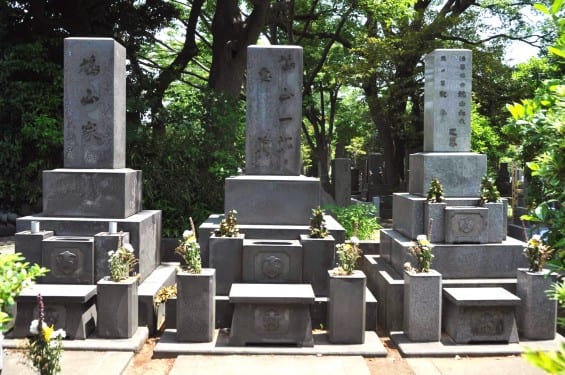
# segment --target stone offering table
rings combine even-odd
[[[444,288],[443,293],[445,300],[445,331],[458,344],[466,344],[472,342],[493,342],[498,341],[516,344],[519,340],[515,315],[515,309],[520,303],[520,298],[500,287],[483,287],[481,288]]]
[[[234,304],[234,311],[230,335],[230,346],[243,346],[247,344],[283,344],[309,347],[313,346],[313,341],[310,312],[310,306],[314,303],[315,297],[311,284],[232,284],[229,296],[230,303]]]

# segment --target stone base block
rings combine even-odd
[[[239,224],[239,232],[245,234],[245,239],[259,239],[266,238],[276,240],[298,240],[302,234],[307,234],[309,231],[309,225],[249,225]],[[202,261],[204,266],[209,266],[209,243],[210,233],[219,228],[219,224],[224,215],[212,214],[198,229],[198,237],[201,250]],[[345,230],[331,215],[324,215],[326,226],[337,243],[345,243]]]
[[[98,233],[107,231],[109,221],[116,221],[118,224],[118,231],[129,232],[130,236],[130,242],[134,248],[136,256],[139,260],[137,268],[142,281],[156,268],[159,263],[161,232],[161,211],[155,210],[145,210],[124,219],[72,218],[50,217],[37,215],[18,218],[16,224],[18,231],[22,231],[30,227],[30,221],[40,221],[41,228],[48,231],[53,231],[56,236],[87,236],[92,237]],[[18,247],[15,251],[21,251]]]
[[[335,265],[335,239],[330,235],[325,238],[311,238],[307,235],[301,235],[300,239],[303,249],[303,270],[302,281],[311,284],[316,296],[328,296],[328,283],[327,270],[332,269]]]
[[[421,153],[411,154],[409,162],[410,168],[409,193],[418,195],[425,196],[430,187],[430,183],[433,178],[438,178],[443,185],[445,197],[476,197],[480,196],[480,183],[481,179],[486,173],[486,155],[466,152],[449,153],[447,152],[434,152],[432,153]]]
[[[439,341],[441,337],[442,293],[441,295],[442,281],[442,275],[431,269],[428,273],[404,272],[404,332],[411,341],[422,342]]]
[[[17,312],[15,326],[10,336],[16,338],[21,338],[29,336],[29,327],[31,320],[38,319],[37,298],[38,292],[42,295],[45,308],[45,320],[49,325],[53,324],[57,329],[61,328],[66,330],[67,338],[73,340],[83,340],[94,331],[97,321],[97,312],[95,303],[97,290],[96,285],[71,285],[37,284],[22,291],[17,299]]]
[[[362,271],[355,270],[352,275],[339,276],[341,275],[332,275],[332,271],[328,271],[329,283],[328,333],[329,341],[335,344],[361,344],[364,342],[366,310],[365,301],[366,277]]]
[[[243,346],[247,344],[293,344],[299,346],[312,347],[314,343],[312,333],[312,328],[310,314],[310,305],[314,303],[314,292],[309,284],[280,284],[276,285],[260,284],[234,284],[230,292],[229,300],[234,306],[234,312],[230,334],[229,345],[234,346]]]
[[[557,301],[549,297],[545,292],[551,290],[551,286],[555,281],[557,275],[551,273],[548,269],[541,272],[531,272],[526,268],[517,270],[517,289],[516,294],[522,300],[520,305],[517,309],[516,318],[517,318],[519,334],[521,338],[531,340],[550,340],[554,339],[556,333],[557,309]]]
[[[492,244],[434,244],[433,252],[434,256],[433,263],[433,268],[442,274],[444,279],[459,278],[513,278],[517,268],[527,267],[527,259],[523,256],[522,251],[526,244],[508,236],[502,243]],[[408,252],[409,247],[414,246],[415,242],[395,231],[381,231],[381,242],[390,241],[391,254],[390,258],[393,269],[400,274],[404,268],[404,264],[409,261],[415,264],[415,258]]]
[[[177,288],[176,321],[177,331],[177,341],[182,342],[212,342],[215,325],[215,304],[214,300],[215,288],[215,270],[204,268],[200,274],[191,274],[184,272],[180,272],[176,274]]]
[[[221,295],[228,295],[230,288],[233,283],[242,283],[242,269],[243,247],[245,235],[241,234],[237,237],[220,237],[213,234],[209,237],[210,268],[216,269],[216,294]]]
[[[50,270],[42,280],[43,283],[62,284],[94,284],[94,241],[93,237],[52,236],[42,241],[42,265]]]
[[[244,240],[243,245],[242,278],[245,283],[297,283],[302,282],[303,262],[303,249],[298,240],[290,240],[286,241],[276,240]]]
[[[138,329],[138,280],[134,276],[124,281],[116,282],[104,279],[98,281],[97,286],[97,304],[98,318],[97,333],[100,338],[131,338]]]
[[[54,235],[54,231],[40,231],[36,233],[27,230],[20,232],[16,233],[15,238],[15,247],[26,259],[30,264],[41,264],[42,258],[42,241]]]
[[[445,332],[458,344],[466,344],[472,342],[491,342],[500,341],[510,343],[515,343],[519,341],[514,309],[521,303],[519,298],[502,288],[443,288],[446,306],[445,313]]]
[[[110,218],[123,219],[141,211],[141,171],[124,168],[122,169],[57,169],[43,172],[43,214],[47,216],[99,218]]]
[[[320,205],[320,181],[316,178],[301,176],[276,176],[243,175],[234,177],[230,177],[225,180],[225,212],[234,209],[238,211],[238,223],[243,224],[250,224],[307,225],[312,209]]]
[[[424,203],[426,202],[426,198],[421,196],[413,195],[409,193],[393,193],[393,229],[401,233],[409,238],[415,239],[417,235],[426,233],[423,226],[424,220]]]

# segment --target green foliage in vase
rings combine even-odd
[[[219,229],[215,231],[215,235],[222,237],[238,237],[239,231],[237,221],[237,210],[230,210],[221,221]]]
[[[336,245],[337,266],[334,270],[334,275],[351,275],[354,271],[358,260],[361,256],[362,252],[359,246],[359,239],[353,235],[348,243]]]
[[[309,236],[312,238],[324,238],[328,236],[329,232],[326,227],[326,223],[324,218],[324,214],[325,214],[324,210],[319,207],[312,209],[312,216],[310,219]]]
[[[189,273],[200,274],[202,270],[202,264],[200,251],[200,247],[197,241],[195,227],[192,218],[190,218],[191,229],[183,231],[183,238],[175,250],[176,253],[181,256],[181,269]]]
[[[427,201],[431,203],[440,203],[444,201],[444,194],[443,187],[439,180],[435,178],[433,178],[430,183],[430,187],[427,194]]]
[[[434,256],[432,253],[433,246],[428,239],[427,236],[422,234],[417,236],[417,244],[409,248],[409,252],[416,258],[416,268],[412,267],[411,263],[407,263],[403,266],[406,270],[415,272],[420,273],[424,272],[425,273],[430,271],[431,267],[431,263]]]
[[[481,203],[492,203],[500,201],[500,194],[493,179],[487,176],[483,176],[481,180],[480,191]]]

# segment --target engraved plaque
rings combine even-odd
[[[445,207],[445,243],[484,243],[488,242],[488,209],[483,207]]]
[[[255,332],[271,335],[285,334],[289,331],[290,317],[290,313],[288,308],[282,306],[272,305],[260,305],[255,307],[254,314]]]
[[[73,237],[53,236],[42,241],[43,252],[42,253],[42,265],[50,269],[50,271],[43,279],[44,283],[63,284],[94,284],[94,239],[90,237]]]
[[[471,331],[473,335],[478,336],[497,336],[501,335],[504,331],[504,316],[501,311],[491,310],[477,310],[472,312],[471,317]]]

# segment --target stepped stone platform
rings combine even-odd
[[[313,331],[314,347],[278,346],[229,346],[229,331],[225,329],[220,330],[216,330],[212,342],[206,343],[180,343],[176,341],[176,330],[172,329],[166,329],[154,349],[154,356],[167,357],[181,355],[191,355],[200,354],[217,355],[256,354],[289,355],[360,355],[366,357],[386,357],[387,352],[376,333],[372,331],[365,331],[365,341],[363,344],[351,345],[342,345],[330,344],[326,331]]]

